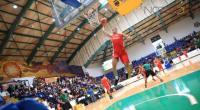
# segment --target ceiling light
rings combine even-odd
[[[77,28],[78,32],[80,29],[81,28]]]
[[[17,5],[13,5],[13,8],[16,9],[19,7]]]
[[[108,9],[106,8],[103,10],[108,11]]]
[[[55,19],[53,17],[52,21],[55,22]]]
[[[99,1],[101,5],[101,7],[104,7],[108,2],[108,0],[99,0]]]

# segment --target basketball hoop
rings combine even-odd
[[[100,25],[99,19],[98,15],[99,17],[98,10],[99,9],[97,9],[92,8],[88,10],[84,15],[84,16],[88,21],[92,27],[96,27]]]
[[[71,21],[72,20],[76,18],[81,14],[79,13],[82,13],[84,9],[92,4],[95,0],[79,0],[79,1],[81,4],[81,6],[80,6],[76,8],[75,8],[72,6],[67,4],[61,0],[48,0],[51,5],[51,9],[52,15],[55,20],[56,27],[61,28],[65,27],[65,25],[69,24]],[[73,0],[66,0],[66,2],[70,2]]]

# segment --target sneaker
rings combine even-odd
[[[113,96],[109,96],[110,99],[113,99]]]
[[[118,83],[119,79],[115,79],[114,85],[116,86]]]

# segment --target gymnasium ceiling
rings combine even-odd
[[[64,29],[60,29],[56,28],[53,19],[51,12],[51,6],[47,0],[0,0],[0,44],[5,46],[0,46],[1,59],[19,60],[23,60],[28,62],[35,61],[41,61],[48,60],[53,62],[56,60],[68,60],[71,55],[75,52],[77,48],[81,48],[81,44],[85,42],[86,38],[96,29],[90,26],[82,15],[76,19],[72,20],[69,26],[65,27]],[[105,17],[110,18],[114,13],[108,7],[108,12],[103,9],[99,12],[100,18]],[[14,4],[18,6],[18,8],[13,8]],[[10,39],[4,39],[8,37]],[[61,49],[59,53],[59,49]]]
[[[19,60],[25,61],[29,63],[34,62],[49,61],[53,62],[62,60],[65,60],[69,63],[71,60],[87,41],[101,28],[100,26],[92,28],[82,15],[75,19],[71,21],[70,25],[69,25],[63,29],[56,28],[53,19],[51,12],[51,6],[47,0],[0,0],[0,55],[0,59]],[[165,23],[164,27],[157,16],[153,15],[149,17],[135,25],[135,31],[126,30],[125,33],[131,34],[133,36],[133,40],[127,42],[127,47],[133,44],[142,38],[147,37],[160,30],[164,29],[168,26],[176,22],[182,18],[182,17],[192,15],[190,14],[196,11],[199,11],[200,5],[199,1],[194,0],[194,6],[191,7],[187,4],[180,4],[180,0],[161,10],[161,14],[163,17],[163,22]],[[110,45],[103,51],[99,52],[97,56],[92,61],[92,63],[98,62],[110,57],[112,52],[112,48]],[[107,10],[103,9],[99,11],[100,18],[105,17],[111,19],[117,14],[108,6],[106,6]],[[181,6],[186,6],[184,14],[178,15],[173,12],[181,13]],[[14,4],[18,6],[17,9],[13,8]]]

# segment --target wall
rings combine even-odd
[[[178,39],[182,38],[190,34],[194,31],[200,31],[200,27],[195,29],[194,24],[196,21],[200,21],[200,14],[194,14],[196,15],[194,20],[193,20],[189,17],[183,19],[175,24],[172,25],[168,27],[168,33],[164,32],[166,31],[161,31],[158,33],[166,44],[170,44],[174,42],[174,37],[176,37]],[[145,45],[141,43],[137,43],[129,48],[127,50],[130,60],[131,61],[139,59],[142,57],[154,52],[155,52],[155,49],[152,44],[150,38],[152,37],[145,39]],[[120,63],[118,66],[118,68],[120,68],[124,66]]]
[[[198,21],[200,22],[200,13],[196,13],[195,16],[194,20],[193,20],[189,17],[186,18],[173,25],[169,27],[168,32],[169,30],[169,33],[165,33],[164,31],[159,32],[160,35],[165,42],[167,44],[171,44],[174,40],[173,41],[173,36],[177,38],[178,39],[179,39],[188,35],[192,32],[195,31],[200,31],[200,28],[196,28],[194,27],[194,23]]]
[[[101,64],[92,64],[87,68],[86,69],[86,70],[89,74],[90,76],[95,77],[102,76],[104,72],[102,68]]]

